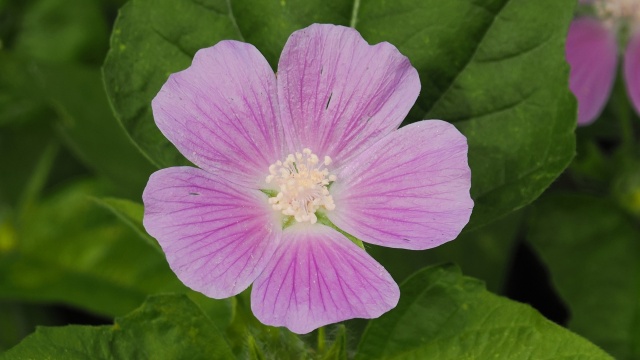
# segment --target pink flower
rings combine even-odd
[[[388,42],[369,46],[357,31],[346,27],[316,24],[292,34],[284,47],[276,76],[263,56],[250,44],[227,40],[197,52],[190,68],[170,76],[152,103],[155,120],[161,131],[186,157],[201,168],[175,167],[153,173],[142,196],[145,204],[144,226],[160,243],[174,272],[186,285],[215,299],[236,295],[253,283],[251,302],[256,317],[265,324],[285,327],[303,334],[323,325],[357,317],[374,319],[397,305],[400,289],[386,270],[365,252],[346,237],[345,233],[373,244],[408,249],[428,249],[455,238],[468,221],[472,208],[466,138],[451,125],[439,120],[423,121],[397,129],[417,98],[420,89],[419,76],[406,57]]]
[[[570,81],[570,88],[578,100],[578,125],[587,125],[591,123],[598,117],[606,103],[615,80],[618,56],[618,46],[617,35],[629,39],[624,54],[624,77],[628,94],[636,110],[640,115],[640,0],[583,0],[579,2],[593,7],[597,17],[580,17],[574,20],[570,27],[566,45],[566,54],[567,60],[571,66]]]

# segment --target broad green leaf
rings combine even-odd
[[[400,286],[402,296],[399,303],[395,309],[370,322],[360,342],[356,359],[506,359],[510,360],[525,359],[612,359],[607,354],[593,344],[548,320],[529,306],[515,302],[488,292],[480,281],[462,275],[459,269],[454,266],[443,266],[422,269]]]
[[[104,82],[116,116],[137,144],[153,163],[159,167],[165,167],[188,163],[159,131],[152,119],[150,103],[170,74],[181,70],[189,66],[193,56],[198,49],[211,46],[223,39],[242,39],[228,5],[230,1],[220,0],[132,0],[123,7],[115,24],[111,39],[111,48],[104,63]]]
[[[188,163],[158,130],[153,121],[150,103],[170,74],[184,69],[190,65],[193,56],[198,49],[211,46],[222,40],[232,39],[251,42],[259,48],[274,67],[286,40],[291,33],[314,22],[324,22],[348,24],[352,6],[352,1],[334,1],[330,3],[318,0],[268,1],[249,0],[239,1],[211,0],[200,1],[190,0],[178,2],[170,0],[132,0],[122,8],[113,30],[111,41],[111,49],[104,63],[104,81],[116,115],[144,153],[160,168]]]
[[[27,337],[18,345],[6,353],[0,358],[17,360],[24,359],[138,359],[233,359],[234,357],[222,333],[193,302],[183,295],[151,296],[144,304],[129,315],[116,319],[114,325],[97,327],[72,325],[64,327],[39,327],[34,334]]]
[[[362,2],[356,28],[371,42],[388,41],[397,46],[402,53],[408,56],[419,72],[422,84],[421,94],[410,116],[410,121],[425,119],[442,119],[454,123],[467,137],[469,145],[469,160],[472,171],[472,196],[476,203],[468,228],[473,228],[521,207],[536,199],[568,165],[574,154],[575,142],[576,104],[567,87],[569,67],[565,62],[564,42],[575,4],[575,0],[462,0],[396,1],[374,0]]]
[[[355,1],[349,0],[327,2],[270,0],[206,1],[133,0],[122,9],[113,32],[110,52],[105,62],[104,77],[109,96],[117,116],[142,150],[159,168],[182,164],[186,161],[159,132],[152,119],[150,102],[170,74],[188,67],[195,51],[224,39],[239,39],[256,44],[274,67],[286,39],[291,32],[315,22],[327,22],[355,26],[371,44],[388,40],[409,58],[420,73],[422,84],[421,95],[410,114],[408,122],[429,118],[440,118],[454,123],[467,136],[470,147],[469,156],[473,177],[472,195],[476,203],[469,228],[475,228],[528,204],[540,195],[568,164],[574,155],[576,112],[575,101],[567,87],[569,69],[564,59],[564,40],[575,4],[574,0],[450,0]]]
[[[484,281],[490,291],[501,292],[509,269],[512,253],[522,221],[522,212],[517,212],[509,215],[504,218],[472,231],[464,232],[454,240],[435,248],[422,251],[415,251],[387,248],[366,244],[365,249],[381,263],[390,273],[399,282],[426,266],[440,263],[452,262],[460,266],[464,273]]]
[[[552,280],[559,294],[569,307],[571,316],[568,324],[569,328],[588,338],[619,359],[640,359],[640,227],[610,200],[583,195],[557,194],[545,197],[535,204],[530,222],[530,231],[528,239],[549,269]]]
[[[142,239],[154,247],[159,251],[162,251],[160,246],[156,240],[147,233],[143,225],[144,207],[143,205],[126,199],[108,198],[96,199],[96,203],[104,207],[112,212],[125,223],[131,227],[138,235]]]
[[[0,298],[44,302],[61,302],[100,314],[109,316],[125,314],[141,304],[148,295],[161,292],[177,292],[186,293],[199,303],[213,319],[223,327],[230,322],[229,301],[209,299],[186,288],[175,276],[169,268],[163,255],[144,242],[138,240],[136,234],[106,211],[98,207],[89,197],[101,196],[104,192],[99,184],[85,180],[60,190],[53,196],[33,206],[13,231],[15,239],[6,246],[0,248]]]
[[[316,23],[329,23],[339,25],[349,26],[355,2],[360,0],[327,1],[319,0],[270,0],[266,1],[260,0],[235,0],[230,3],[239,29],[242,33],[244,41],[254,44],[266,58],[275,71],[282,50],[288,37],[295,31]]]

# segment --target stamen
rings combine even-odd
[[[288,155],[284,162],[279,161],[269,166],[269,174],[265,180],[268,184],[273,184],[279,188],[278,194],[268,200],[274,210],[279,211],[285,215],[294,217],[297,222],[309,222],[313,224],[317,222],[316,211],[322,207],[329,212],[336,208],[327,186],[332,182],[336,181],[336,176],[330,173],[326,167],[333,162],[329,156],[324,156],[324,161],[320,163],[319,157],[306,147],[300,152]]]
[[[640,0],[597,0],[594,5],[598,16],[609,26],[614,26],[620,22],[629,22],[639,24],[640,22]]]

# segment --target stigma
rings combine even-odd
[[[284,161],[279,161],[269,166],[269,175],[265,178],[266,183],[276,185],[279,191],[276,196],[269,198],[269,202],[274,210],[279,211],[284,215],[291,216],[298,222],[309,222],[313,224],[317,222],[316,210],[322,209],[330,211],[336,208],[329,190],[330,184],[336,180],[336,176],[329,173],[327,167],[333,162],[329,156],[325,156],[322,161],[310,149],[306,148],[299,152],[288,155]]]

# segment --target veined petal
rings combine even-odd
[[[246,189],[199,169],[190,167],[174,167],[161,170],[152,174],[143,194],[145,208],[144,225],[149,234],[158,240],[172,269],[183,283],[193,289],[213,298],[226,298],[237,294],[246,289],[263,270],[277,247],[281,238],[281,228],[266,200],[266,196],[257,190]]]
[[[261,184],[270,164],[282,158],[284,141],[283,128],[279,119],[275,75],[265,59],[253,45],[234,41],[222,41],[212,47],[203,49],[197,52],[190,67],[183,71],[171,75],[152,103],[155,121],[162,132],[178,149],[190,161],[209,172],[222,172],[225,178],[238,183],[254,186]]]
[[[294,32],[287,41],[278,64],[278,96],[281,109],[281,117],[287,131],[290,135],[293,149],[309,148],[318,154],[331,156],[338,166],[399,126],[416,100],[420,89],[418,73],[411,65],[408,59],[389,43],[381,43],[371,47],[356,30],[340,26],[315,24],[307,28]]]
[[[417,250],[435,247],[455,238],[468,222],[473,206],[470,196],[471,175],[467,159],[468,146],[465,137],[451,124],[438,120],[425,120],[401,128],[376,143],[336,172],[338,180],[330,187],[336,208],[326,213],[330,220],[341,229],[363,241],[384,246]]]
[[[578,125],[587,125],[593,122],[600,114],[610,94],[615,78],[617,63],[617,48],[615,35],[596,19],[585,17],[574,20],[570,26],[566,46],[566,58],[571,66],[570,77],[570,89],[576,97],[578,102]]]
[[[375,318],[395,307],[399,298],[399,288],[386,270],[365,252],[335,230],[326,226],[299,224],[286,229],[283,234],[283,241],[265,270],[254,283],[251,298],[253,312],[260,321],[268,325],[277,326],[284,326],[296,333],[307,333],[323,325],[353,318]]]
[[[625,52],[624,63],[624,75],[628,94],[637,113],[640,114],[640,29],[637,29],[630,41]]]

